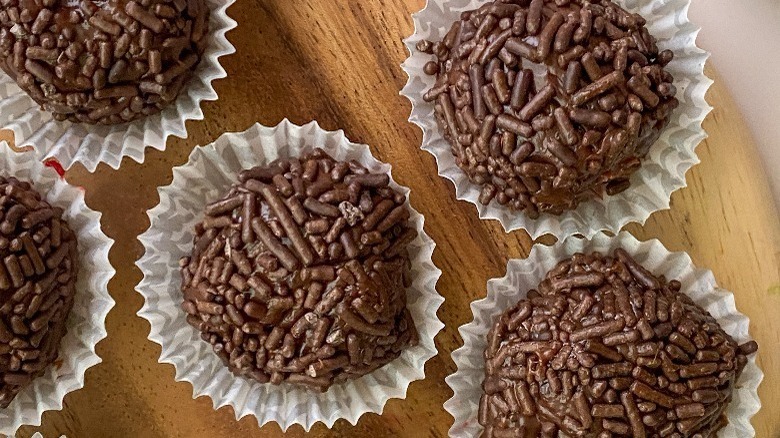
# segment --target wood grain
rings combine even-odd
[[[456,328],[472,319],[468,303],[484,296],[487,279],[503,275],[507,259],[526,256],[533,242],[522,232],[505,234],[497,222],[480,221],[472,204],[455,201],[452,185],[436,175],[434,158],[419,149],[422,133],[407,121],[411,105],[397,93],[407,80],[399,65],[407,56],[401,40],[413,32],[410,14],[422,8],[424,0],[388,1],[242,0],[228,11],[240,24],[229,36],[238,53],[223,60],[230,77],[215,84],[221,100],[204,104],[205,121],[188,123],[189,139],[170,141],[165,152],[150,150],[144,165],[126,159],[118,172],[103,165],[92,175],[77,166],[66,175],[70,183],[85,186],[87,204],[103,213],[102,224],[106,233],[117,241],[109,256],[118,273],[108,287],[117,304],[107,320],[109,337],[97,346],[104,363],[87,371],[86,388],[66,396],[63,411],[45,413],[42,427],[23,427],[18,435],[28,437],[39,429],[46,438],[66,434],[70,437],[204,437],[225,436],[274,437],[283,435],[275,423],[260,429],[251,417],[236,422],[232,408],[214,410],[208,398],[193,399],[190,384],[175,382],[173,366],[158,364],[159,346],[147,340],[149,325],[135,315],[143,300],[133,289],[142,276],[134,264],[143,251],[136,237],[149,226],[145,211],[158,203],[157,187],[171,182],[172,167],[184,164],[194,145],[210,143],[225,131],[242,131],[257,121],[272,126],[286,117],[299,124],[316,119],[327,129],[343,129],[352,140],[369,144],[377,158],[393,164],[396,181],[412,188],[411,203],[426,216],[426,230],[438,244],[433,260],[444,271],[437,288],[447,299],[438,314],[447,327],[436,339],[440,354],[426,364],[427,379],[411,384],[406,400],[390,400],[383,415],[365,414],[355,427],[341,419],[331,431],[318,424],[307,437],[444,437],[453,420],[441,406],[452,395],[443,378],[454,371],[449,354],[462,343]],[[655,213],[644,227],[632,225],[627,228],[641,239],[658,238],[672,250],[687,250],[698,265],[711,268],[722,286],[735,292],[737,307],[751,318],[751,332],[761,345],[759,364],[767,375],[759,391],[765,408],[752,420],[760,437],[778,436],[780,425],[780,277],[780,224],[749,133],[722,83],[716,80],[708,99],[716,108],[704,124],[711,137],[697,149],[703,162],[688,173],[688,187],[674,194],[671,211]],[[305,436],[298,426],[289,429],[288,436]]]

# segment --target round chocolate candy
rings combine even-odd
[[[203,0],[114,0],[98,1],[42,0],[36,1],[4,0],[0,9],[0,65],[44,110],[52,112],[55,119],[86,123],[117,124],[137,119],[160,111],[175,100],[203,54],[208,28],[209,9]]]
[[[16,395],[34,379],[44,373],[45,368],[57,358],[60,342],[66,331],[66,320],[74,301],[75,285],[78,270],[76,237],[62,217],[62,210],[51,206],[26,182],[0,176],[0,408],[6,408]]]
[[[196,227],[192,255],[181,260],[183,303],[188,322],[199,330],[202,337],[233,373],[265,382],[299,384],[322,391],[339,382],[365,375],[397,358],[406,347],[417,344],[418,336],[406,303],[406,289],[410,284],[410,261],[406,246],[418,235],[410,225],[405,196],[390,187],[388,174],[372,174],[358,162],[339,162],[319,149],[306,156],[240,172],[239,181],[223,198],[207,206],[205,217]]]
[[[436,75],[436,84],[424,95],[425,101],[435,102],[435,117],[460,167],[471,181],[481,186],[480,203],[487,205],[494,201],[536,219],[541,213],[559,214],[577,207],[579,203],[605,194],[614,195],[629,187],[629,179],[669,121],[672,110],[678,106],[671,74],[663,68],[673,59],[672,51],[659,51],[654,37],[650,35],[641,16],[628,12],[610,1],[561,0],[496,0],[472,11],[464,12],[441,42],[421,41],[417,49],[437,56],[424,68],[425,74]]]
[[[756,351],[757,345],[752,341],[740,346],[723,330],[712,316],[680,291],[681,283],[654,276],[619,248],[611,258],[597,254],[577,254],[554,267],[536,289],[497,320],[488,334],[485,356],[486,375],[479,410],[479,423],[485,427],[485,437],[558,436],[558,431],[570,437],[624,436],[628,437],[689,436],[713,437],[725,423],[724,413],[749,354]]]

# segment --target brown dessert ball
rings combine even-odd
[[[113,0],[99,1],[41,0],[37,1],[3,0],[0,9],[0,67],[16,81],[43,109],[52,113],[57,120],[111,125],[131,121],[160,111],[174,101],[188,80],[204,52],[208,25],[209,10],[204,0]]]
[[[338,162],[319,149],[302,157],[243,171],[230,191],[221,199],[207,206],[204,220],[196,226],[193,253],[181,261],[183,305],[189,323],[195,327],[233,373],[276,384],[288,382],[323,391],[336,383],[365,375],[397,358],[407,347],[416,345],[418,338],[413,319],[406,306],[406,289],[411,283],[407,245],[418,235],[410,223],[405,196],[390,187],[388,174],[373,174],[357,162]]]
[[[0,177],[0,408],[6,408],[18,393],[30,384],[32,380],[43,374],[46,368],[57,358],[60,342],[66,331],[66,321],[73,304],[78,267],[78,258],[76,237],[62,217],[62,210],[49,205],[30,184],[11,177]]]
[[[479,421],[485,428],[485,437],[558,436],[559,431],[570,437],[624,436],[629,437],[690,436],[713,437],[725,423],[725,411],[749,355],[757,350],[757,344],[752,341],[740,346],[723,330],[712,316],[680,291],[681,283],[653,275],[619,248],[611,258],[597,254],[578,254],[560,263],[548,273],[537,289],[528,292],[528,297],[502,314],[489,332],[485,360],[486,372],[479,412]]]
[[[423,97],[434,104],[434,115],[458,165],[473,183],[481,186],[480,203],[487,205],[493,202],[536,218],[542,213],[560,214],[576,208],[580,202],[621,192],[630,186],[629,179],[669,121],[673,110],[678,106],[671,74],[664,68],[673,58],[673,52],[659,50],[642,17],[623,9],[611,1],[559,0],[497,0],[463,13],[441,42],[421,41],[417,49],[435,55],[435,59],[425,66],[424,73],[436,76],[436,83]]]

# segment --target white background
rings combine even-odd
[[[694,24],[702,28],[697,41],[698,46],[710,52],[712,64],[736,101],[756,141],[764,166],[764,170],[772,186],[776,204],[780,207],[780,0],[693,0],[688,16]]]

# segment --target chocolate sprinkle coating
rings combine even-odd
[[[52,112],[56,120],[110,125],[131,121],[160,111],[176,99],[204,52],[208,27],[209,10],[204,0],[108,0],[104,1],[82,0],[1,0],[0,5],[0,67],[16,81],[44,110]]]
[[[669,121],[672,111],[678,106],[671,74],[663,68],[674,58],[671,51],[659,51],[654,37],[650,35],[641,16],[630,13],[608,0],[495,0],[475,10],[464,12],[441,42],[420,41],[417,49],[437,57],[423,68],[425,73],[436,76],[436,83],[423,97],[434,104],[436,120],[459,166],[473,183],[481,186],[479,202],[488,206],[492,201],[537,219],[541,213],[559,214],[576,208],[580,202],[621,192],[630,187],[629,179]],[[543,79],[534,75],[539,69],[547,71]]]
[[[371,173],[358,162],[339,162],[318,149],[302,157],[242,171],[238,181],[224,197],[206,207],[206,218],[196,226],[192,256],[181,259],[183,305],[189,323],[195,327],[233,373],[276,384],[287,382],[323,391],[336,383],[363,376],[397,358],[406,347],[418,344],[418,334],[406,305],[406,288],[411,284],[408,245],[418,234],[410,225],[405,196],[389,187],[389,175]]]
[[[485,427],[485,437],[557,436],[559,431],[570,437],[630,436],[637,437],[714,437],[726,421],[724,413],[749,355],[758,349],[754,340],[740,346],[723,330],[712,316],[680,291],[680,282],[655,276],[634,260],[621,248],[611,257],[598,254],[577,254],[554,267],[536,289],[497,320],[488,334],[488,346],[484,354],[486,371],[479,411],[479,423]]]
[[[49,205],[29,183],[0,176],[0,408],[6,408],[18,393],[37,377],[57,358],[60,342],[66,331],[66,321],[73,304],[78,269],[76,237],[62,217],[62,210]]]

